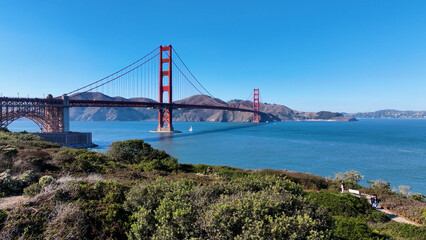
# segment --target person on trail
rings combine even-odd
[[[345,189],[345,185],[344,181],[341,181],[341,192],[343,193]]]
[[[374,207],[375,201],[374,196],[371,196],[370,198],[370,202],[373,207]]]
[[[380,208],[378,206],[379,202],[378,198],[376,197],[378,196],[375,196],[375,200],[374,205],[375,203],[375,208]]]

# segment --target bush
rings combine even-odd
[[[16,175],[14,176],[12,175],[12,171],[9,169],[0,174],[0,196],[7,196],[11,194],[22,194],[24,188],[28,186],[32,183],[37,180],[37,176],[35,175],[33,171],[29,170],[30,171],[26,171],[20,175]]]
[[[179,170],[179,165],[176,158],[173,158],[165,152],[161,150],[158,150],[153,148],[142,140],[128,140],[124,141],[113,142],[109,147],[109,150],[106,155],[113,161],[119,162],[127,164],[135,164],[139,166],[139,170],[146,171],[158,170],[160,171],[173,172]]]
[[[14,157],[18,152],[18,151],[15,147],[8,145],[4,145],[6,146],[0,146],[0,153],[4,156],[8,158]]]
[[[372,229],[368,226],[364,219],[352,217],[347,218],[339,216],[334,217],[335,222],[335,226],[333,232],[335,236],[341,239],[353,240],[368,239],[378,238],[380,235],[374,233]]]
[[[176,158],[167,158],[165,159],[154,159],[148,162],[143,162],[139,164],[140,169],[146,172],[152,171],[155,170],[170,172],[174,172],[178,170],[179,169],[179,165]]]
[[[24,188],[23,192],[25,196],[29,197],[33,197],[37,195],[39,192],[40,194],[40,192],[42,188],[41,184],[37,183],[35,183],[31,185],[25,188]]]
[[[229,182],[228,187],[231,193],[248,192],[246,191],[252,192],[256,192],[261,191],[266,189],[270,189],[280,193],[289,192],[296,195],[300,195],[303,193],[303,189],[298,185],[282,176],[272,175],[267,175],[260,173],[252,173],[243,178],[237,178]]]
[[[413,240],[426,239],[426,229],[424,226],[420,227],[415,226],[410,224],[400,223],[393,221],[390,222],[386,224],[379,224],[374,226],[376,230],[377,231],[381,234],[389,237],[392,239],[400,239]]]
[[[8,211],[4,210],[0,210],[0,230],[2,229],[4,221],[5,221],[8,215]]]
[[[246,177],[249,174],[244,171],[244,170],[236,168],[225,166],[211,166],[212,172],[217,174],[217,175],[225,178],[230,180],[240,178]]]
[[[51,213],[50,218],[44,233],[46,239],[88,239],[87,237],[90,224],[86,216],[78,203],[57,203],[53,208],[53,212]]]
[[[409,197],[409,198],[414,200],[421,201],[425,202],[426,198],[426,196],[422,194],[418,193],[414,194],[410,194]]]
[[[37,200],[30,205],[19,205],[9,212],[8,217],[0,233],[0,239],[44,239],[44,233],[46,229],[48,218],[53,209],[51,204],[48,199],[42,198]]]
[[[250,173],[244,178],[236,178],[232,180],[221,180],[210,183],[204,184],[188,179],[177,179],[169,181],[161,177],[149,184],[141,184],[132,188],[126,197],[125,209],[132,212],[133,221],[129,235],[130,239],[188,239],[192,238],[201,239],[228,239],[228,237],[247,238],[256,234],[260,237],[282,239],[292,234],[300,238],[307,237],[328,237],[328,230],[331,225],[331,220],[326,211],[301,197],[302,191],[301,187],[281,176],[258,173]]]
[[[367,217],[366,215],[366,220],[369,222],[381,223],[388,222],[391,220],[389,216],[389,215],[386,214],[382,212],[378,211],[371,211]]]
[[[54,194],[53,201],[68,204],[78,203],[80,207],[80,212],[76,212],[76,216],[82,221],[90,223],[88,226],[86,238],[91,239],[121,239],[125,238],[125,229],[129,220],[129,214],[124,210],[123,205],[125,198],[125,194],[128,190],[128,187],[113,181],[69,181],[62,187],[57,190]]]
[[[331,185],[332,183],[328,180],[322,177],[307,173],[293,172],[287,171],[283,173],[288,177],[288,179],[296,183],[301,185],[305,189],[315,190],[328,189]]]
[[[127,163],[133,164],[137,164],[141,162],[148,162],[154,159],[161,159],[170,158],[170,155],[161,150],[153,149],[150,145],[146,143],[142,140],[128,140],[124,141],[119,141],[111,143],[109,147],[107,154],[112,160]]]
[[[167,181],[160,177],[150,184],[146,185],[142,184],[131,189],[126,198],[125,208],[133,213],[133,217],[136,221],[131,225],[131,229],[129,235],[129,239],[147,239],[151,237],[155,237],[159,239],[189,239],[194,233],[194,224],[196,215],[195,213],[196,209],[190,198],[193,189],[197,184],[193,180],[183,179],[179,179],[172,181]]]
[[[319,209],[315,209],[313,205],[299,197],[292,196],[291,194],[279,194],[267,191],[237,195],[233,195],[223,198],[217,203],[209,207],[206,213],[204,224],[208,239],[249,239],[255,236],[260,239],[291,239],[328,238],[328,229],[331,225],[331,221],[326,212]]]
[[[42,186],[44,186],[51,183],[55,181],[55,179],[51,176],[46,175],[46,176],[41,177],[39,180],[39,184]]]
[[[359,198],[350,194],[346,194],[332,193],[322,191],[318,193],[316,192],[308,192],[306,197],[326,208],[331,214],[335,216],[352,217],[356,217],[370,214],[373,210],[372,207],[365,198]]]
[[[35,183],[27,187],[23,190],[24,195],[29,197],[33,197],[40,193],[40,192],[45,186],[54,182],[56,180],[51,176],[47,176],[47,175],[40,178],[38,183]]]
[[[86,149],[66,149],[62,151],[61,150],[60,154],[65,156],[56,156],[56,160],[64,160],[64,168],[69,171],[73,172],[96,173],[100,173],[104,172],[106,159],[103,155]]]

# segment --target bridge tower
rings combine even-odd
[[[159,49],[159,103],[164,103],[164,97],[163,95],[166,91],[168,95],[167,103],[172,104],[172,46],[170,45],[168,46],[160,46]],[[159,109],[159,122],[157,132],[174,132],[172,121],[172,107],[164,107]],[[167,55],[165,58],[163,55],[164,51]]]
[[[253,100],[253,109],[255,112],[253,114],[253,122],[258,123],[259,123],[260,118],[258,113],[260,109],[259,94],[259,89],[254,89]]]

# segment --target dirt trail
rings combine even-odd
[[[24,202],[27,201],[27,198],[25,198],[21,195],[22,196],[15,196],[0,198],[0,210],[8,209],[12,209],[13,208],[19,204]]]
[[[382,212],[388,215],[391,219],[392,220],[401,223],[405,223],[414,225],[419,226],[423,226],[410,220],[400,216],[393,212],[389,210],[385,209],[381,208],[383,209],[375,209]]]
[[[386,214],[390,217],[391,220],[401,223],[405,223],[417,226],[422,226],[422,225],[410,220],[395,213],[387,209],[382,208],[376,208],[376,210],[382,212]],[[363,196],[367,198],[368,199],[369,199],[373,196],[367,194],[361,193],[361,196]],[[380,207],[380,203],[379,206]]]

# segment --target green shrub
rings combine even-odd
[[[191,196],[193,189],[197,184],[193,180],[185,179],[179,179],[172,181],[167,181],[160,177],[149,185],[141,184],[131,189],[126,198],[125,208],[130,211],[134,212],[133,217],[136,221],[132,224],[129,234],[129,239],[145,239],[150,237],[160,239],[189,239],[194,233],[194,223],[196,215],[195,213],[196,209],[191,200]]]
[[[232,180],[232,179],[243,178],[247,176],[248,174],[248,173],[241,169],[225,166],[211,166],[212,172],[217,174],[219,176]]]
[[[3,224],[6,219],[8,215],[8,211],[5,210],[1,210],[0,208],[0,232],[3,226]]]
[[[327,238],[331,222],[326,212],[316,208],[310,203],[300,197],[296,197],[290,194],[280,194],[269,191],[260,191],[262,192],[233,195],[227,197],[221,198],[219,202],[209,207],[206,213],[203,227],[207,233],[207,239],[250,239],[254,237],[257,239],[298,239],[321,238]]]
[[[349,194],[331,193],[322,191],[320,192],[308,192],[306,197],[326,208],[332,215],[336,216],[353,217],[357,217],[362,215],[366,215],[372,212],[373,210],[371,206],[365,198],[360,198]]]
[[[378,211],[372,211],[368,214],[370,215],[365,216],[366,220],[370,222],[374,222],[378,223],[389,222],[391,220],[389,216],[389,215],[386,214],[382,212]]]
[[[9,212],[8,217],[4,224],[3,228],[1,229],[0,236],[1,239],[44,239],[44,233],[46,229],[48,218],[53,210],[51,202],[46,199],[39,199],[38,201],[29,206],[27,205],[19,205]]]
[[[305,189],[315,190],[328,189],[332,184],[332,182],[326,178],[307,173],[293,172],[289,171],[285,171],[284,173],[288,178],[290,180],[296,183],[301,185]]]
[[[260,173],[252,173],[243,178],[236,178],[229,182],[228,186],[232,193],[245,192],[249,191],[250,192],[257,192],[266,189],[270,189],[276,192],[282,193],[283,192],[289,192],[293,194],[300,195],[302,194],[303,190],[300,186],[289,180],[285,176],[271,175],[267,175]]]
[[[0,146],[0,153],[4,156],[8,158],[14,157],[18,152],[18,151],[15,147],[8,145],[4,145],[6,146]]]
[[[64,165],[63,167],[68,171],[72,172],[97,173],[101,173],[105,171],[105,167],[106,159],[103,155],[86,149],[66,149],[60,152],[61,156],[56,156],[56,160],[63,160]]]
[[[375,225],[375,228],[380,234],[391,237],[393,239],[402,239],[413,240],[426,239],[426,226],[418,227],[410,224],[400,223],[393,221],[390,222],[385,224],[381,224]]]
[[[35,183],[25,188],[24,188],[23,192],[25,196],[29,197],[33,197],[40,193],[44,186],[46,186],[46,185],[54,182],[54,178],[51,176],[44,176],[40,178],[38,183]]]
[[[409,198],[414,200],[421,201],[425,202],[426,200],[426,196],[420,193],[415,193],[417,194],[411,194],[410,193]]]
[[[179,165],[176,158],[165,158],[165,159],[158,160],[160,159],[154,159],[148,162],[143,162],[139,164],[140,169],[146,172],[152,171],[155,170],[170,172],[174,172],[178,170],[179,169]]]
[[[41,186],[45,186],[46,185],[54,182],[55,180],[52,176],[46,175],[44,176],[43,176],[39,179],[39,183]]]
[[[0,196],[7,196],[13,194],[22,194],[24,188],[28,186],[32,183],[37,180],[37,176],[35,175],[33,171],[29,170],[19,175],[13,175],[11,170],[7,168],[7,170],[1,173],[0,174]]]
[[[186,179],[177,179],[172,181],[168,181],[162,177],[158,177],[156,180],[149,184],[140,184],[134,187],[127,193],[126,198],[125,206],[127,210],[132,211],[136,211],[138,208],[143,207],[147,209],[155,209],[159,206],[161,199],[169,195],[172,195],[188,193],[192,190],[194,186],[198,185],[194,180]]]
[[[209,165],[201,164],[193,164],[195,165],[189,164],[182,164],[181,169],[186,172],[192,172],[196,173],[207,174],[211,173],[211,169]]]
[[[146,171],[158,170],[160,171],[173,172],[177,171],[180,167],[178,163],[176,158],[173,158],[165,152],[161,150],[158,150],[153,148],[142,140],[128,140],[124,141],[113,142],[109,147],[109,150],[106,155],[113,161],[119,162],[127,164],[136,164],[139,166],[139,170]]]
[[[90,228],[86,237],[89,239],[121,239],[125,238],[125,229],[129,220],[129,213],[123,209],[123,205],[125,198],[125,194],[128,190],[128,187],[113,181],[68,181],[65,186],[56,190],[53,200],[66,203],[78,203],[82,212],[81,212],[90,224]]]
[[[107,154],[112,160],[127,163],[133,164],[137,164],[141,162],[148,162],[154,159],[159,159],[170,158],[170,155],[161,150],[153,149],[150,144],[144,143],[144,140],[133,140],[119,141],[111,143],[109,147]]]
[[[299,186],[282,176],[257,173],[249,173],[246,178],[238,178],[231,180],[220,180],[204,185],[189,179],[177,179],[170,181],[163,178],[158,178],[150,184],[141,184],[132,188],[126,196],[125,209],[132,212],[134,221],[128,234],[130,239],[188,239],[192,238],[203,239],[226,239],[231,236],[239,238],[246,238],[256,233],[261,237],[282,239],[290,234],[294,234],[301,238],[309,236],[314,237],[328,237],[328,229],[332,224],[327,212],[301,197],[302,190]],[[228,212],[221,212],[224,206],[236,208],[230,211],[236,215],[227,216]],[[297,228],[297,233],[291,232]],[[250,215],[253,220],[247,219]],[[233,227],[224,226],[227,224]]]
[[[348,217],[336,216],[334,218],[335,222],[335,226],[333,230],[334,235],[340,239],[354,240],[379,238],[381,236],[375,233],[374,233],[372,229],[369,227],[364,219],[352,217]]]
[[[46,229],[44,232],[44,239],[88,239],[87,237],[89,233],[90,223],[87,218],[79,203],[65,203],[57,202],[53,208],[53,212],[50,214]]]
[[[40,194],[41,188],[42,190],[42,185],[38,183],[35,183],[25,188],[24,189],[23,191],[25,196],[29,197],[33,197],[37,195],[39,192]]]

